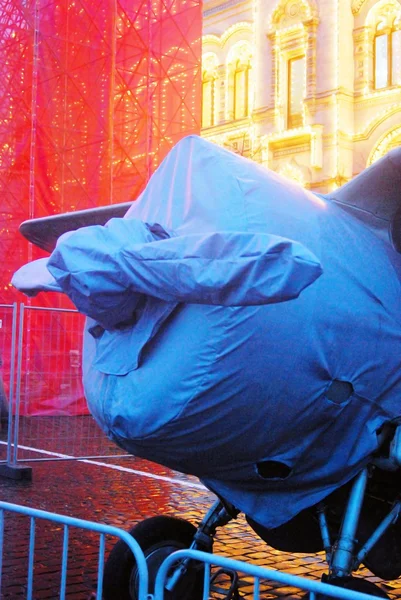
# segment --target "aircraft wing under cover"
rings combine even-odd
[[[85,335],[83,368],[85,391],[91,412],[105,432],[123,448],[135,455],[196,476],[260,524],[275,528],[351,479],[369,459],[378,446],[377,432],[384,423],[401,416],[401,256],[356,218],[335,203],[315,195],[256,164],[193,135],[180,141],[170,152],[124,217],[134,222],[155,224],[179,240],[211,239],[216,231],[229,237],[243,234],[261,242],[274,236],[295,242],[313,254],[322,268],[322,274],[291,301],[259,305],[222,305],[194,303],[181,296],[189,282],[207,275],[187,268],[179,269],[175,278],[178,304],[160,299],[139,303],[126,326],[103,330],[89,317]],[[86,257],[84,234],[73,233],[67,242],[77,236],[71,264],[66,265],[63,288],[67,294],[76,284],[74,277]],[[135,272],[135,260],[122,249],[113,251],[115,263]],[[96,280],[96,267],[91,285],[81,285],[82,295],[105,284]],[[216,262],[214,277],[223,279],[228,273]],[[122,275],[114,265],[107,276],[114,280]],[[196,243],[184,251],[196,260]],[[231,289],[235,295],[244,283],[241,277]],[[107,253],[107,243],[98,239],[100,252]],[[281,471],[267,469],[270,464],[283,465]],[[50,259],[61,266],[56,251]],[[143,281],[144,273],[138,269],[134,275]],[[233,250],[230,255],[234,266],[238,260]],[[154,243],[161,246],[174,239]]]

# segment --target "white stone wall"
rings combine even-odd
[[[401,141],[401,85],[392,85],[389,89],[373,90],[373,39],[377,18],[386,19],[396,29],[401,27],[401,0],[204,0],[204,55],[214,54],[216,62],[215,125],[203,130],[204,136],[253,158],[274,169],[294,178],[316,191],[328,192],[360,172],[370,161]],[[250,114],[246,117],[234,121],[230,106],[233,84],[229,74],[230,57],[242,43],[250,49],[252,66],[249,93]],[[301,52],[306,58],[303,123],[290,131],[287,117],[287,61]]]

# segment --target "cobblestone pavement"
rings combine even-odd
[[[132,457],[128,458],[98,459],[94,458],[86,461],[55,461],[30,463],[33,467],[33,482],[14,481],[0,477],[0,500],[108,524],[126,529],[145,518],[161,514],[179,516],[196,524],[214,500],[214,496],[200,486],[196,479],[170,471],[156,464]],[[318,580],[326,569],[323,556],[292,555],[273,550],[255,535],[241,517],[219,531],[215,543],[215,553],[263,566]],[[76,436],[83,435],[86,440],[86,455],[105,454],[116,451],[109,442],[93,431],[90,417],[77,418],[74,433],[70,428],[74,426],[73,418],[54,419],[47,417],[33,422],[44,439],[25,437],[24,458],[57,457],[37,451],[71,455]],[[1,598],[5,600],[26,598],[29,527],[29,519],[6,512]],[[35,542],[34,600],[55,599],[59,597],[60,573],[63,527],[57,524],[38,520]],[[67,599],[72,600],[87,600],[96,583],[98,556],[98,537],[92,533],[71,529],[68,562]],[[261,587],[261,599],[279,598],[298,599],[305,593],[266,580]],[[401,584],[397,581],[383,583],[364,569],[360,574],[379,584],[391,597],[401,598]],[[253,598],[252,587],[246,576],[240,579],[241,598]],[[0,446],[4,452],[5,434],[4,429],[0,436]],[[108,538],[105,549],[109,550],[116,541]],[[53,436],[45,435],[50,428]],[[90,442],[91,434],[94,440],[92,448]]]

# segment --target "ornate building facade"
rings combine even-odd
[[[204,0],[202,83],[202,136],[251,158],[315,191],[328,193],[360,172],[392,148],[401,144],[401,0]]]

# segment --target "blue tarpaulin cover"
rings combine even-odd
[[[165,159],[124,219],[114,219],[105,226],[88,227],[62,236],[47,265],[47,280],[41,289],[60,289],[69,295],[80,311],[89,316],[84,347],[84,382],[89,408],[106,433],[129,452],[201,478],[209,486],[265,527],[277,527],[352,478],[377,447],[377,431],[383,423],[401,415],[401,257],[365,225],[331,201],[307,191],[256,164],[193,135],[182,140]],[[273,461],[288,466],[284,474],[269,475],[259,465]],[[337,383],[344,383],[347,393],[332,393]]]

